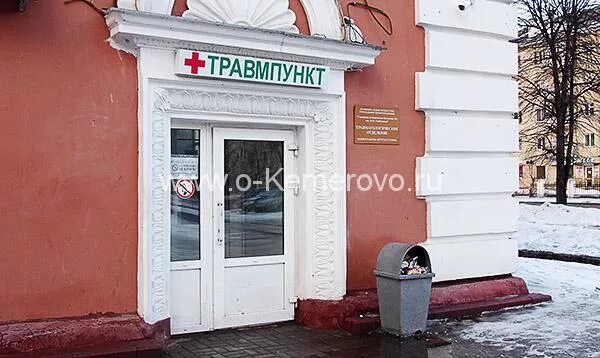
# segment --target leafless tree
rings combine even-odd
[[[574,153],[580,133],[597,127],[597,123],[593,123],[594,107],[590,105],[598,94],[600,81],[600,11],[596,0],[516,0],[520,12],[519,21],[521,35],[519,39],[520,53],[520,72],[519,79],[521,96],[521,115],[535,116],[530,125],[522,126],[520,135],[523,147],[532,148],[528,153],[524,153],[532,164],[545,165],[556,162],[557,203],[567,204],[567,184],[577,153]]]

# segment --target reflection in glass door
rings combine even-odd
[[[191,129],[172,129],[171,154],[171,262],[200,260],[200,207],[199,192],[194,188],[194,193],[190,193],[191,197],[178,195],[176,190],[178,183],[182,180],[189,180],[195,185],[197,184],[200,149],[200,131]]]
[[[284,255],[284,200],[282,187],[284,175],[283,159],[284,150],[282,141],[224,140],[224,170],[226,177],[226,181],[224,185],[225,227],[225,258],[236,258]]]

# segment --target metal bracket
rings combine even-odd
[[[289,145],[288,146],[288,150],[293,152],[294,156],[294,157],[298,157],[299,147],[295,144],[291,144]]]

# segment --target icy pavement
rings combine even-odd
[[[554,301],[535,306],[484,315],[473,320],[449,321],[443,323],[453,339],[453,345],[441,350],[451,350],[474,343],[486,346],[497,347],[504,357],[585,357],[596,358],[600,356],[600,267],[574,263],[520,258],[517,276],[525,279],[531,292],[539,292],[552,295]],[[446,356],[456,356],[450,353]]]
[[[600,209],[590,208],[582,208],[545,203],[540,206],[520,205],[520,230],[517,236],[520,249],[547,251],[558,253],[600,256]]]
[[[600,291],[595,288],[600,285],[600,267],[580,264],[531,259],[519,259],[520,268],[517,274],[527,281],[532,291],[552,294],[555,301],[541,305],[487,314],[474,319],[458,321],[452,320],[429,321],[428,328],[434,335],[452,344],[440,347],[429,346],[425,340],[406,342],[377,333],[369,335],[352,336],[342,331],[328,330],[312,330],[289,323],[262,327],[226,330],[174,337],[164,357],[178,358],[215,357],[280,357],[377,358],[452,358],[475,357],[481,358],[518,357],[571,357],[600,358]]]

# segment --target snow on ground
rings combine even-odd
[[[600,190],[590,189],[577,188],[574,193],[576,197],[577,196],[585,196],[600,197]]]
[[[483,315],[475,321],[467,320],[458,323],[461,338],[498,347],[511,356],[511,352],[526,352],[526,357],[587,357],[596,358],[600,357],[600,267],[575,263],[520,258],[517,276],[525,279],[531,292],[550,294],[553,298],[552,302],[516,310],[511,310],[498,314]]]
[[[576,254],[595,256],[600,256],[600,209],[575,207],[546,203],[540,206],[526,205],[520,205],[520,230],[517,236],[520,249],[548,251],[559,253]]]
[[[542,203],[547,202],[552,203],[556,202],[556,197],[546,197],[542,198],[525,196],[517,196],[516,198],[521,202],[525,202]],[[569,198],[568,201],[569,203],[582,204],[600,204],[600,198]]]

